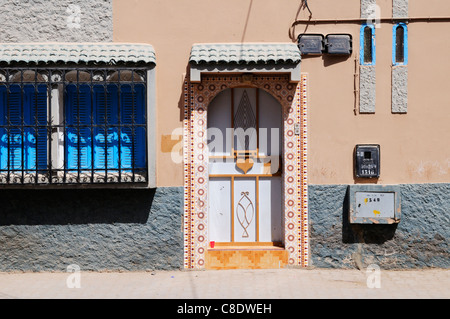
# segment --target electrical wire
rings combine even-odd
[[[310,18],[312,15],[312,13],[308,5],[308,4],[307,0],[303,0],[304,4],[304,7],[305,5],[310,14]]]

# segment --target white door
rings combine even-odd
[[[282,227],[282,189],[281,170],[282,114],[281,105],[269,94],[262,90],[253,88],[236,88],[223,91],[212,101],[208,108],[209,187],[208,197],[209,201],[209,240],[221,243],[281,243],[283,238]]]

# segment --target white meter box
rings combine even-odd
[[[399,186],[385,185],[351,185],[349,189],[349,222],[359,224],[389,224],[398,223],[400,220],[401,209],[400,198],[400,190]]]

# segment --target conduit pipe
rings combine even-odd
[[[356,23],[360,24],[369,21],[375,21],[381,23],[395,23],[399,21],[404,22],[410,23],[415,22],[449,22],[450,18],[448,15],[443,17],[421,17],[393,18],[395,17],[389,18],[374,18],[376,19],[368,18],[359,18],[337,19],[305,19],[295,20],[292,25],[293,26],[300,24],[328,24],[332,23],[336,24],[341,23]]]
[[[411,17],[403,18],[399,17],[383,18],[357,18],[335,19],[303,19],[295,20],[292,24],[290,28],[290,35],[291,39],[296,40],[294,34],[294,30],[296,25],[323,24],[345,24],[352,23],[361,24],[366,23],[369,21],[373,21],[376,23],[389,23],[394,24],[398,22],[412,23],[417,22],[450,22],[450,16],[430,16],[428,17]]]

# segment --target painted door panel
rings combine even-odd
[[[257,242],[256,231],[256,216],[257,208],[256,187],[255,178],[235,178],[234,183],[234,235],[234,242]]]
[[[282,212],[281,191],[281,177],[269,177],[265,178],[259,178],[259,240],[262,242],[282,242],[282,221],[280,217]]]
[[[209,239],[218,242],[231,242],[231,236],[231,182],[229,178],[211,178],[209,181],[209,192],[214,196],[210,196],[209,207]]]
[[[209,188],[208,192],[209,208],[209,240],[219,242],[253,243],[258,242],[283,242],[282,213],[282,183],[279,159],[281,152],[281,133],[282,126],[281,107],[275,99],[264,91],[252,88],[237,88],[224,91],[215,98],[208,108]],[[245,134],[239,136],[238,130]]]

